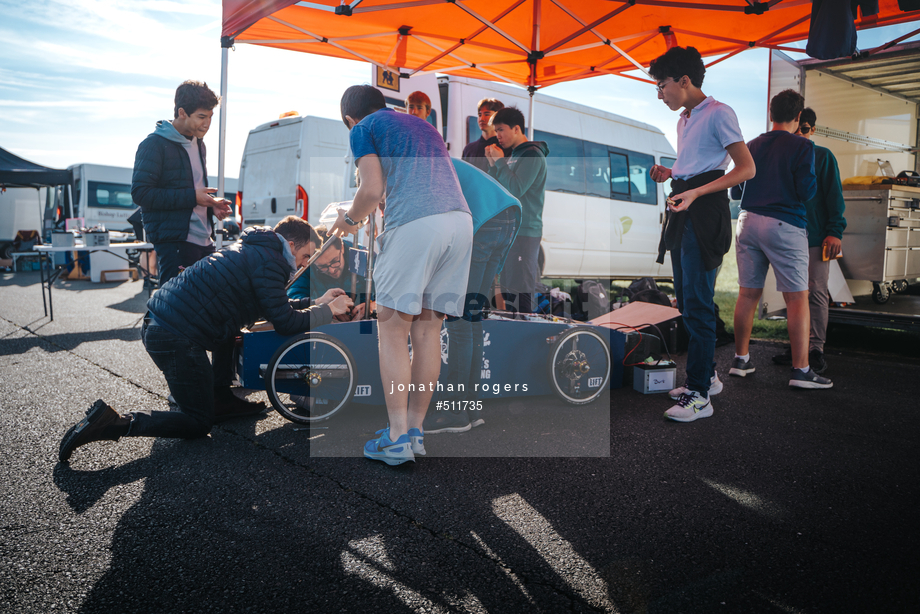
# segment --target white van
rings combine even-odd
[[[66,217],[84,218],[86,227],[102,224],[109,230],[133,232],[132,228],[127,219],[137,207],[131,196],[133,168],[88,164],[78,164],[69,167],[73,174],[73,183],[71,190],[74,207],[65,207]],[[225,178],[224,197],[233,202],[236,197],[237,179]],[[208,181],[209,186],[217,186],[217,177],[209,176]],[[65,194],[64,202],[70,201]]]
[[[346,186],[354,182],[346,179],[348,143],[348,130],[342,121],[308,116],[290,116],[263,124],[250,131],[241,161],[237,202],[242,220],[241,226],[266,225],[272,226],[288,215],[296,215],[316,225],[319,215],[328,203],[346,200],[352,197],[354,193],[346,194]]]
[[[655,263],[665,208],[664,186],[655,184],[649,177],[649,168],[656,163],[671,167],[677,155],[661,130],[653,126],[600,110],[537,93],[534,111],[534,140],[545,141],[549,145],[548,168],[540,259],[544,278],[607,278],[624,279],[644,277],[671,278],[670,259],[663,265]],[[528,120],[530,98],[527,92],[519,88],[466,78],[422,76],[397,81],[398,91],[379,87],[390,106],[397,107],[412,91],[427,93],[438,116],[436,122],[452,156],[460,157],[465,146],[481,137],[475,110],[479,100],[489,97],[497,98],[507,106],[516,106]]]

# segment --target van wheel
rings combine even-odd
[[[12,259],[13,247],[13,243],[4,243],[0,245],[0,259]]]

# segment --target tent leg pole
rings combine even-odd
[[[528,140],[533,141],[534,137],[534,100],[535,88],[529,88],[529,103],[528,126],[527,128],[528,132]]]
[[[219,134],[218,171],[218,177],[217,196],[223,198],[225,191],[225,164],[226,142],[227,102],[228,60],[228,55],[229,51],[228,47],[223,46],[221,51],[222,53],[221,62],[220,111]],[[223,222],[219,220],[216,223],[216,248],[221,250],[223,241]]]

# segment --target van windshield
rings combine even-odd
[[[88,181],[88,190],[87,207],[96,207],[131,209],[136,207],[131,196],[131,184],[106,183],[106,182]]]

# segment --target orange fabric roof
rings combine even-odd
[[[223,36],[232,40],[322,55],[365,61],[407,73],[430,71],[536,87],[603,74],[620,74],[637,69],[618,49],[645,67],[669,47],[664,31],[670,31],[676,38],[675,45],[696,47],[704,57],[732,55],[753,47],[783,48],[784,43],[807,39],[812,6],[810,0],[770,0],[762,3],[742,0],[367,0],[314,0],[306,3],[289,0],[224,0]],[[901,12],[896,0],[879,0],[880,14],[856,21],[859,29],[920,19],[920,11]],[[752,5],[769,10],[751,15]]]

